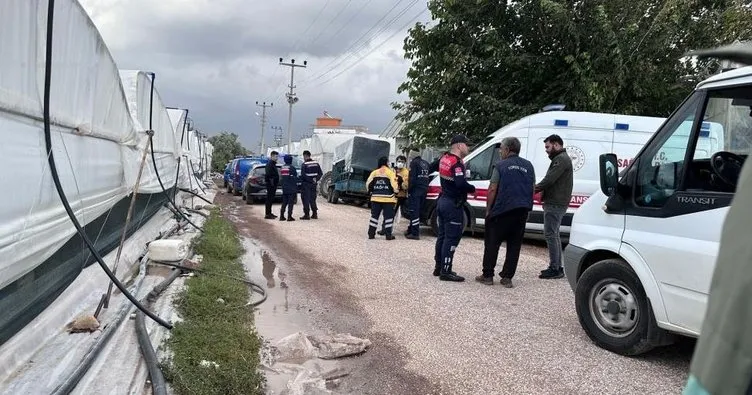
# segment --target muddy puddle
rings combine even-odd
[[[267,379],[267,394],[289,394],[288,384],[298,376],[301,367],[330,377],[343,370],[336,360],[311,359],[272,364],[273,357],[269,345],[274,344],[281,339],[298,332],[309,334],[320,333],[311,324],[307,316],[309,309],[304,303],[305,297],[301,290],[296,290],[293,280],[287,275],[284,264],[250,239],[243,237],[242,242],[246,251],[243,260],[249,279],[263,286],[267,292],[267,300],[256,308],[255,323],[258,334],[262,337],[265,346],[261,353],[262,364],[267,365],[263,369]],[[337,379],[327,383],[327,388],[337,394]],[[259,294],[253,294],[254,300],[258,300]]]

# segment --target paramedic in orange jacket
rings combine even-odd
[[[409,170],[407,167],[407,159],[404,155],[400,155],[396,159],[395,173],[398,186],[398,190],[396,194],[397,200],[395,208],[395,218],[398,209],[403,218],[409,218],[407,205],[408,191]],[[385,235],[385,229],[382,225],[382,229],[377,233],[380,235]]]
[[[368,233],[369,239],[374,239],[378,225],[378,220],[383,210],[384,218],[384,231],[387,240],[392,240],[395,238],[392,233],[395,207],[397,202],[396,194],[399,189],[396,176],[393,170],[388,167],[388,158],[383,157],[378,160],[378,168],[371,173],[366,182],[367,187],[371,196],[370,200],[371,204],[371,216],[369,224]]]

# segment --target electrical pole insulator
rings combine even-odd
[[[285,66],[290,67],[291,71],[291,75],[289,87],[290,89],[286,95],[289,106],[288,117],[287,133],[288,137],[288,152],[292,146],[291,130],[292,120],[292,109],[293,105],[299,101],[299,98],[295,96],[294,89],[295,88],[294,81],[294,71],[296,67],[307,68],[307,62],[305,59],[302,64],[295,64],[295,60],[293,59],[288,63],[283,63],[283,58],[279,58],[279,64]]]

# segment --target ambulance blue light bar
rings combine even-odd
[[[621,123],[616,123],[614,129],[617,130],[629,130],[629,124]]]
[[[568,126],[568,120],[558,120],[558,119],[554,121],[554,126],[564,126],[564,127]]]

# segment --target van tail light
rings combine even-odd
[[[428,189],[427,194],[427,198],[431,198],[438,197],[438,196],[441,192],[442,191],[441,186],[429,186]]]

